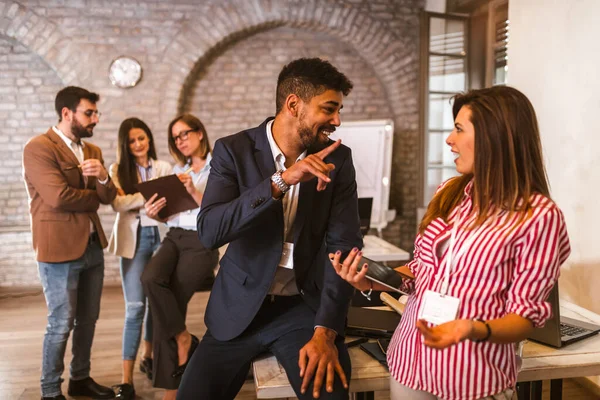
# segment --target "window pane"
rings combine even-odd
[[[427,170],[427,180],[425,188],[425,196],[424,200],[426,205],[430,201],[434,194],[437,188],[440,184],[454,176],[459,175],[454,168],[431,168]]]
[[[451,131],[454,126],[452,111],[450,100],[453,95],[431,94],[429,96],[429,121],[428,130],[446,130]]]
[[[505,65],[505,66],[498,68],[495,69],[493,86],[494,85],[506,85],[508,82],[508,66]]]
[[[507,69],[510,29],[510,24],[508,18],[508,6],[506,3],[505,5],[501,5],[494,10],[495,38],[493,45],[494,59],[494,68],[493,85],[503,85],[508,83],[507,77],[508,67]]]
[[[429,91],[460,92],[465,90],[465,59],[461,58],[441,56],[430,56],[429,65]]]
[[[465,22],[461,20],[434,18],[430,18],[430,47],[428,51],[447,54],[456,54],[465,55]]]
[[[440,132],[438,133],[430,133],[428,143],[428,167],[445,167],[454,168],[454,157],[449,147],[445,141],[450,132]]]
[[[442,169],[427,169],[427,180],[425,190],[425,199],[424,197],[425,204],[429,203],[435,192],[437,188],[442,181]]]

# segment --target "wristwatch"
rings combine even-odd
[[[290,185],[287,184],[282,177],[283,170],[279,170],[278,171],[274,173],[271,177],[271,181],[275,184],[280,191],[284,194],[290,189]]]

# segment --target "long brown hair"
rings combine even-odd
[[[118,165],[117,171],[120,185],[126,194],[133,194],[138,192],[134,185],[138,182],[138,174],[134,156],[131,153],[129,147],[129,133],[131,129],[138,128],[143,130],[147,135],[149,142],[148,158],[156,160],[157,157],[152,133],[149,127],[141,120],[135,117],[126,119],[122,122],[119,128],[118,139],[117,159]]]
[[[191,114],[182,114],[170,122],[168,129],[168,142],[169,150],[174,159],[181,165],[185,165],[189,161],[188,158],[181,153],[177,147],[174,139],[172,133],[173,126],[179,121],[181,121],[188,125],[192,130],[202,133],[202,138],[200,142],[201,152],[200,158],[206,159],[207,155],[212,151],[206,130],[202,122],[198,118]]]
[[[490,216],[506,211],[511,215],[518,212],[522,214],[518,221],[523,221],[530,213],[532,207],[530,197],[536,192],[549,198],[549,187],[543,161],[542,149],[536,115],[532,105],[525,95],[516,89],[504,85],[472,91],[454,96],[453,113],[454,119],[462,107],[468,107],[471,112],[471,121],[474,127],[475,137],[473,174],[466,174],[451,180],[432,198],[418,230],[422,234],[431,221],[439,217],[446,220],[454,208],[461,202],[466,185],[473,179],[473,211],[478,214],[470,228],[479,227]]]

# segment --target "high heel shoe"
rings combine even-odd
[[[178,366],[172,374],[172,378],[176,378],[180,376],[184,373],[187,366],[188,365],[191,358],[199,343],[199,341],[197,337],[193,335],[191,335],[191,343],[190,347],[188,351],[188,357],[186,361],[183,365]]]

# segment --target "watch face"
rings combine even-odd
[[[138,61],[130,57],[122,56],[115,59],[111,64],[109,70],[109,78],[112,84],[121,88],[129,88],[133,87],[141,80],[142,74],[142,68]]]

